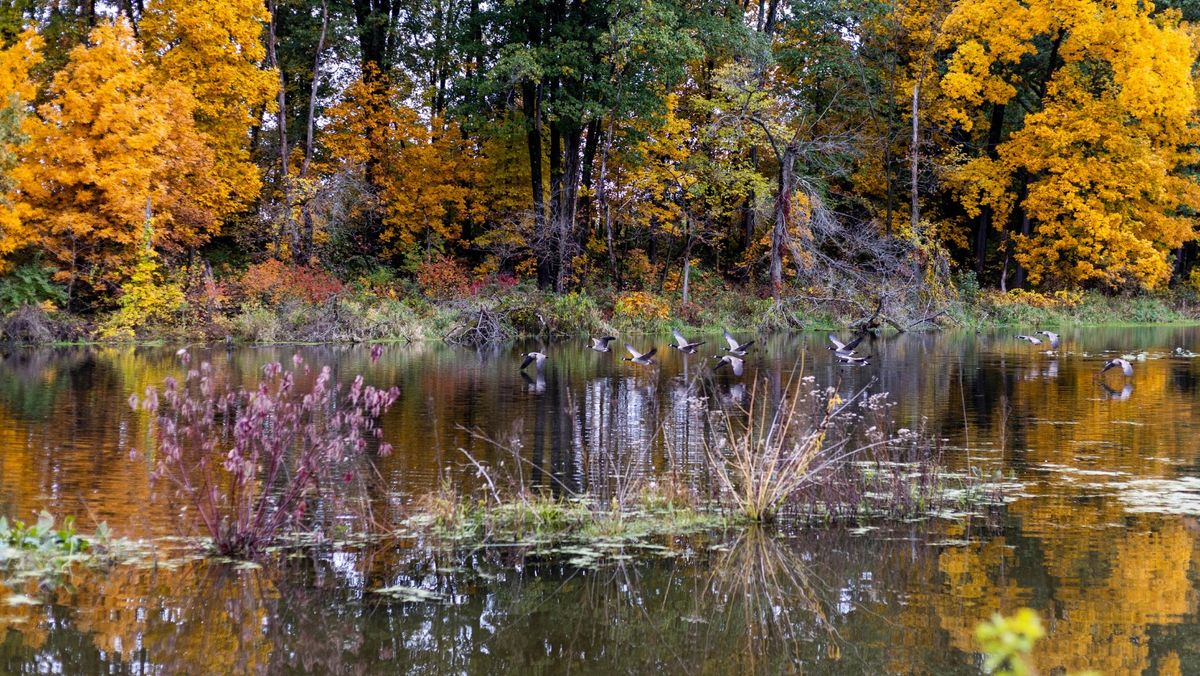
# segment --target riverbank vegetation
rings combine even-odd
[[[1185,3],[1081,2],[1067,10],[1048,0],[1009,7],[993,0],[886,4],[849,0],[815,3],[689,1],[409,5],[341,0],[69,2],[0,2],[0,311],[7,340],[119,340],[182,337],[320,341],[443,338],[471,341],[602,330],[656,330],[664,323],[761,329],[842,326],[870,318],[904,331],[939,323],[1172,321],[1196,315],[1196,93],[1194,8]]]
[[[446,472],[436,488],[415,497],[401,518],[382,518],[360,508],[357,494],[373,475],[373,458],[390,453],[378,422],[399,394],[364,385],[360,375],[347,387],[336,382],[327,367],[316,374],[297,356],[291,369],[268,363],[259,382],[231,389],[207,362],[191,369],[189,353],[180,351],[186,376],[130,397],[130,406],[148,416],[154,430],[154,476],[160,497],[184,505],[181,535],[202,535],[215,555],[253,559],[287,542],[327,542],[342,537],[385,538],[418,531],[459,544],[499,542],[553,543],[675,535],[780,521],[802,524],[961,516],[1003,504],[1000,479],[945,471],[937,442],[918,431],[893,428],[887,396],[858,391],[842,399],[836,386],[820,386],[798,366],[779,388],[765,381],[752,387],[746,404],[716,402],[704,416],[706,451],[700,465],[658,467],[646,451],[609,442],[590,447],[581,460],[581,480],[575,488],[553,475],[530,476],[536,467],[517,441],[503,442],[472,433],[499,452],[489,463],[461,450],[460,464],[475,481],[463,482],[463,472]],[[692,382],[698,407],[715,393],[715,385],[702,376]],[[360,513],[361,518],[329,522],[332,514]]]

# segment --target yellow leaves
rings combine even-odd
[[[666,320],[670,314],[670,307],[668,302],[650,293],[641,291],[633,291],[620,294],[616,297],[614,304],[614,314],[638,322],[649,322]]]
[[[0,273],[8,268],[5,257],[32,242],[34,234],[29,219],[29,206],[17,192],[15,182],[8,175],[19,159],[22,142],[21,125],[30,104],[36,93],[36,87],[30,75],[31,69],[40,62],[41,37],[31,31],[25,31],[13,45],[0,51],[0,92],[7,93],[0,100]]]
[[[266,54],[262,37],[263,25],[269,18],[263,0],[150,0],[139,26],[146,51],[156,63],[160,78],[180,82],[195,100],[196,127],[205,134],[216,155],[216,177],[226,198],[210,205],[224,215],[240,210],[259,194],[261,174],[249,156],[247,129],[257,125],[262,110],[273,111],[278,80],[277,72],[260,67]]]
[[[1083,284],[1153,288],[1169,280],[1168,252],[1196,236],[1190,220],[1181,214],[1200,205],[1200,187],[1179,171],[1193,161],[1190,150],[1199,139],[1193,128],[1198,98],[1191,68],[1197,54],[1196,42],[1174,12],[1151,16],[1152,8],[1133,0],[1102,3],[1095,0],[1033,0],[1021,5],[1004,0],[967,0],[958,4],[945,23],[945,45],[954,49],[939,85],[944,101],[940,117],[969,132],[986,112],[983,103],[1008,104],[1017,91],[1009,82],[1020,82],[1019,59],[1036,51],[1039,39],[1057,51],[1044,56],[1055,68],[1026,77],[1045,82],[1040,108],[1025,115],[1022,126],[997,147],[998,158],[983,156],[949,164],[945,181],[971,219],[985,207],[993,209],[993,224],[1008,229],[1013,218],[1029,217],[1031,232],[1011,237],[1016,259],[1026,268],[1031,283],[1057,286]],[[1019,206],[1015,200],[1023,183],[1026,193]],[[1018,206],[1024,214],[1011,215]]]

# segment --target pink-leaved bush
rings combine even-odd
[[[217,552],[225,556],[254,557],[280,533],[301,521],[307,500],[346,482],[374,440],[380,455],[390,454],[391,447],[380,440],[382,433],[377,420],[399,397],[399,388],[381,389],[365,385],[360,374],[345,391],[334,381],[329,367],[323,367],[307,389],[297,385],[297,375],[312,376],[301,356],[295,355],[291,371],[276,362],[264,366],[262,379],[255,388],[219,389],[209,362],[188,371],[183,381],[167,378],[161,393],[149,386],[143,398],[131,395],[130,405],[156,416],[157,459],[153,479],[169,481],[188,505],[195,509]],[[185,367],[191,362],[187,351],[179,352]]]

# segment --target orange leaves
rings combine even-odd
[[[241,279],[241,289],[249,299],[260,302],[274,304],[290,302],[302,302],[312,304],[321,304],[343,292],[345,286],[336,277],[326,271],[305,266],[289,265],[271,257],[263,262],[252,265],[246,270]]]
[[[333,130],[328,139],[329,150],[342,169],[364,173],[379,191],[385,226],[382,237],[393,253],[407,249],[420,239],[433,235],[448,243],[461,239],[463,222],[480,219],[472,187],[478,180],[478,162],[472,147],[455,125],[439,118],[423,119],[416,110],[404,104],[400,93],[381,74],[369,74],[348,88],[343,102],[329,110]]]
[[[72,280],[85,273],[96,287],[115,284],[132,271],[150,207],[155,218],[154,244],[168,248],[196,245],[219,225],[208,209],[213,200],[208,178],[214,164],[210,150],[197,136],[190,113],[195,101],[182,87],[170,81],[160,82],[153,67],[148,65],[127,21],[100,24],[91,34],[89,44],[73,49],[67,66],[56,75],[50,89],[51,99],[38,109],[40,118],[27,118],[25,128],[29,141],[24,153],[37,160],[23,162],[14,173],[33,208],[31,217],[40,227],[41,244],[64,266],[64,275]]]

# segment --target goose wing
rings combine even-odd
[[[1042,343],[1041,339],[1032,336],[1024,335],[1017,335],[1017,339],[1025,341],[1031,343],[1029,344],[1038,345]]]
[[[536,358],[535,353],[529,353],[525,355],[525,358],[520,367],[522,371],[537,359]]]
[[[652,347],[650,350],[640,355],[640,358],[644,360],[648,360],[654,356],[657,351],[657,347]]]
[[[836,336],[832,334],[828,334],[828,339],[833,345],[836,351],[843,351],[846,349],[846,345],[839,340]]]
[[[1126,360],[1119,358],[1115,358],[1105,363],[1101,371],[1101,375],[1110,369],[1119,367],[1125,376],[1133,376],[1133,369],[1131,364]]]
[[[744,352],[750,348],[755,342],[755,340],[750,340],[736,347],[737,352]]]
[[[864,338],[866,334],[864,333],[859,333],[855,338],[848,343],[844,345],[842,349],[847,350],[853,350],[856,346],[860,344]]]
[[[680,348],[684,348],[689,346],[688,340],[676,329],[672,329],[672,334],[677,344]]]
[[[643,355],[633,348],[630,344],[626,344],[626,348],[635,360],[641,358]]]
[[[727,331],[729,330],[724,330],[723,335],[725,339],[729,345],[731,350],[735,350],[739,348],[739,344],[737,340]]]
[[[744,368],[744,360],[739,358],[730,356],[725,358],[728,359],[733,371],[736,376],[742,376]]]

